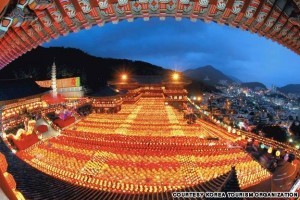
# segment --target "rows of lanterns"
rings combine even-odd
[[[220,126],[222,126],[226,129],[227,127],[227,131],[230,133],[237,134],[239,137],[240,135],[242,139],[246,139],[246,136],[241,134],[241,132],[234,128],[216,119],[213,116],[211,117],[212,121],[213,121]],[[262,144],[259,146],[263,149],[268,149],[267,152],[271,154],[272,152],[273,154],[273,147],[269,147],[263,144]],[[200,107],[198,106],[190,99],[188,99],[190,103],[192,103],[199,111],[200,109]],[[275,154],[278,158],[281,154],[281,152],[280,150],[276,150]],[[298,151],[300,149],[300,145],[296,145],[295,147]],[[203,113],[208,116],[209,116],[209,113],[205,112]],[[290,144],[292,142],[294,141],[291,139],[289,139]],[[195,97],[193,98],[192,98],[194,101],[198,99]]]
[[[218,120],[216,119],[212,116],[211,118],[214,122],[220,126],[222,125],[225,128],[227,128],[227,132],[229,133],[238,134],[236,135],[241,136],[242,139],[246,139],[246,136],[241,134],[241,131],[236,129],[237,128],[232,128],[232,127],[226,124],[222,123]],[[273,147],[265,145],[266,144],[261,143],[260,146],[261,149],[267,149],[267,151],[270,155],[271,154],[275,151],[275,154],[278,158],[281,154],[281,152],[282,151],[273,149]],[[250,137],[248,141],[251,141],[252,140]]]

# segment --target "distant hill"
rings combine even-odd
[[[200,81],[201,81],[210,85],[215,85],[219,83],[219,81],[224,80],[228,81],[230,83],[234,82],[233,80],[220,71],[216,69],[212,66],[211,65],[207,65],[207,66],[200,67],[195,69],[189,69],[183,72],[185,75],[195,80]]]
[[[233,76],[229,75],[227,75],[230,79],[237,83],[241,83],[243,82],[239,79]]]
[[[285,86],[277,89],[279,89],[279,91],[280,91],[287,94],[290,93],[296,94],[300,94],[300,84],[290,84]]]
[[[267,97],[276,98],[278,98],[285,99],[286,101],[287,97],[281,94],[275,93],[271,93],[273,94],[266,94]]]
[[[0,70],[0,79],[15,79],[32,78],[36,80],[43,80],[51,78],[51,69],[54,59],[57,67],[57,78],[62,78],[66,77],[79,76],[81,77],[81,83],[85,86],[93,90],[96,90],[100,87],[106,85],[107,81],[112,79],[117,74],[124,71],[136,75],[165,75],[171,73],[172,70],[167,69],[144,62],[140,61],[133,61],[125,59],[121,59],[103,58],[92,56],[80,50],[72,48],[54,47],[48,48],[38,47],[17,59],[7,66]],[[217,92],[217,89],[204,83],[197,81],[193,81],[189,86],[191,94],[203,92]]]
[[[246,87],[252,89],[261,88],[266,90],[267,88],[265,85],[259,82],[249,82],[245,83],[241,83],[241,87]]]
[[[112,79],[118,72],[124,71],[124,70],[133,74],[142,75],[163,75],[171,71],[158,66],[152,65],[152,64],[140,61],[134,61],[123,59],[100,58],[98,57],[92,56],[80,50],[72,48],[53,47],[49,48],[38,47],[38,48],[27,53],[14,61],[0,71],[0,79],[15,79],[32,77],[36,80],[50,79],[51,75],[50,74],[51,69],[54,59],[57,67],[57,77],[59,78],[76,76],[80,76],[82,84],[91,88],[92,89],[98,88],[100,86],[104,86],[108,80]]]
[[[207,84],[200,81],[197,81],[193,80],[191,84],[190,84],[186,87],[189,93],[189,96],[195,96],[202,95],[202,92],[208,92],[212,93],[212,92],[216,93],[220,93],[221,91],[215,88],[214,86],[208,85]]]

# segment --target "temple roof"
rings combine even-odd
[[[152,2],[153,6],[140,6],[145,3],[151,5],[150,1],[142,1],[138,3],[133,3],[127,0],[110,0],[103,4],[98,4],[96,0],[90,1],[74,0],[70,1],[36,0],[0,0],[0,33],[0,69],[4,67],[20,56],[47,41],[72,32],[77,32],[82,29],[88,29],[95,25],[102,26],[110,21],[115,24],[122,20],[126,19],[131,22],[136,18],[143,18],[146,22],[150,17],[161,17],[163,20],[166,16],[175,18],[180,21],[183,18],[190,18],[191,21],[201,20],[208,22],[212,21],[249,31],[273,40],[295,52],[300,55],[300,9],[300,0],[295,0],[235,1],[222,1],[222,3],[216,0],[212,1],[185,0],[163,1],[156,0]],[[119,9],[109,14],[110,7]],[[103,13],[93,11],[100,9]],[[165,10],[165,5],[171,8]],[[149,15],[142,15],[142,13],[149,13]],[[198,5],[190,2],[199,2]],[[79,20],[81,23],[74,23]],[[185,9],[186,5],[190,9]],[[156,11],[152,11],[155,7]],[[157,13],[162,13],[158,16]]]
[[[119,95],[119,92],[117,92],[112,88],[108,86],[104,86],[93,92],[88,94],[88,96],[93,97],[109,97]]]
[[[10,0],[1,0],[0,3],[0,18],[4,15],[9,4]]]
[[[137,84],[146,85],[165,84],[190,84],[191,82],[189,78],[183,77],[179,77],[181,78],[177,81],[172,80],[171,76],[163,75],[135,75],[128,78],[130,79],[126,81],[114,80],[109,82],[109,84],[113,85],[124,84]]]
[[[45,92],[50,90],[48,89],[42,88],[37,85],[33,79],[12,79],[10,80],[0,80],[0,101],[4,101],[22,98],[35,95],[44,93]]]

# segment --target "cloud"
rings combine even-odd
[[[43,46],[61,46],[78,48],[90,54],[101,57],[124,58],[146,61],[161,66],[168,68],[183,70],[210,64],[227,74],[233,75],[244,81],[259,81],[269,85],[275,83],[280,86],[289,83],[300,83],[300,78],[295,74],[300,74],[300,56],[283,47],[278,44],[252,33],[233,28],[212,23],[207,24],[200,21],[195,23],[186,19],[178,22],[173,19],[166,19],[164,22],[157,19],[151,19],[148,23],[139,18],[132,23],[124,21],[116,25],[109,23],[102,27],[94,27],[89,30],[84,30],[74,34],[70,34],[66,37],[61,37],[46,44]]]

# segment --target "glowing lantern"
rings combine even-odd
[[[237,135],[241,135],[241,132],[239,131],[238,130]]]
[[[259,146],[263,149],[266,147],[264,146],[266,145],[262,144]]]
[[[275,155],[278,157],[280,156],[280,152],[281,151],[277,150]]]
[[[268,154],[269,152],[271,154],[273,150],[271,146],[268,150]]]
[[[232,132],[233,133],[235,134],[236,133],[236,129],[233,129]]]

